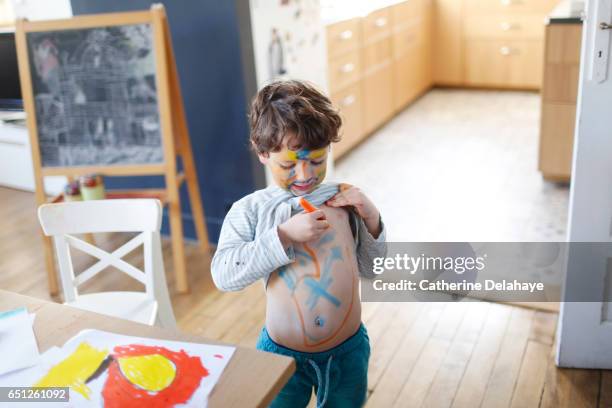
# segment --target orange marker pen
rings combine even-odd
[[[320,210],[319,209],[307,200],[305,198],[301,197],[299,201],[300,206],[303,208],[306,213],[311,213],[315,211]],[[323,215],[317,220],[325,220],[327,216]]]
[[[307,200],[305,198],[301,197],[299,201],[300,206],[304,209],[306,213],[310,213],[315,211],[319,209],[316,207]]]

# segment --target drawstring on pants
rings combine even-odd
[[[311,365],[314,369],[317,377],[318,387],[316,398],[317,398],[317,408],[323,408],[327,400],[328,393],[329,389],[329,384],[330,368],[333,357],[331,354],[328,360],[325,373],[325,377],[324,382],[322,377],[320,368],[318,366],[313,360],[309,359],[307,360]],[[322,398],[319,397],[322,392]]]

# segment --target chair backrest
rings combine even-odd
[[[159,291],[167,293],[159,233],[162,213],[161,202],[153,199],[114,199],[45,204],[39,207],[38,216],[45,235],[53,237],[59,264],[62,284],[66,303],[72,301],[78,296],[77,288],[109,266],[113,266],[145,285],[147,296],[153,299]],[[120,247],[110,253],[74,236],[76,234],[99,233],[102,232],[135,232],[140,233]],[[70,251],[71,246],[100,260],[75,277]],[[121,259],[143,244],[144,262],[144,271],[137,268]]]

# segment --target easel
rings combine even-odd
[[[16,28],[16,40],[21,84],[33,159],[36,201],[38,206],[48,201],[44,191],[44,176],[65,176],[70,179],[84,174],[93,173],[110,176],[129,176],[164,175],[166,188],[107,192],[107,198],[146,197],[155,197],[168,206],[174,267],[177,291],[182,294],[189,291],[186,269],[179,188],[183,183],[187,185],[192,213],[200,248],[206,256],[206,263],[210,258],[208,236],[182,98],[167,19],[163,5],[155,3],[149,11],[78,16],[70,19],[33,22],[18,20]],[[151,25],[155,56],[157,97],[164,159],[161,164],[123,165],[99,165],[68,167],[42,167],[31,72],[26,33],[127,25],[146,24]],[[42,235],[50,295],[58,294],[58,284],[51,239]],[[177,156],[181,158],[183,173],[177,171]],[[60,201],[61,196],[50,201]]]

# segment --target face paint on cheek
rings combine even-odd
[[[290,169],[284,169],[278,165],[270,166],[274,180],[282,188],[288,190],[293,182],[295,181],[296,177],[295,171],[295,167]]]
[[[304,149],[300,150],[290,150],[286,148],[280,152],[275,153],[274,161],[270,167],[277,185],[286,190],[293,191],[292,186],[296,181],[302,183],[307,180],[314,181],[308,191],[311,191],[322,182],[326,174],[326,163],[312,164],[313,159],[315,161],[325,160],[327,154],[328,148],[323,148],[315,150]],[[290,169],[285,169],[279,163],[293,162],[296,164]],[[308,192],[302,189],[298,194]]]
[[[325,177],[326,175],[326,166],[322,166],[324,167],[318,172],[316,176],[317,182],[317,184],[321,183]]]
[[[296,174],[295,167],[291,169],[290,168],[286,182],[286,188],[288,189],[292,183],[296,180]]]

